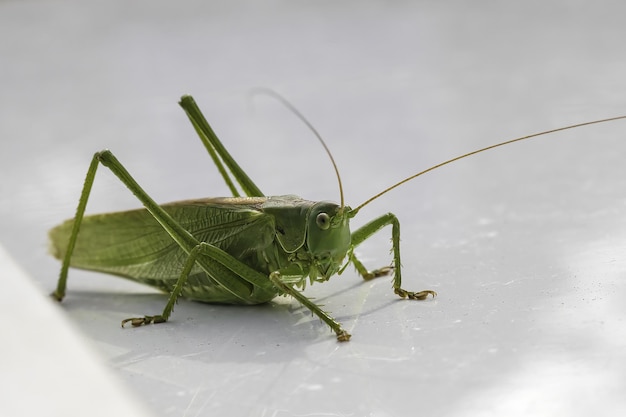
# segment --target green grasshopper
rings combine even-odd
[[[179,296],[202,302],[247,305],[265,303],[280,295],[292,296],[328,325],[336,333],[338,341],[348,341],[351,336],[334,318],[301,293],[308,279],[310,283],[327,281],[332,275],[341,274],[351,263],[365,280],[392,274],[394,293],[403,298],[422,300],[437,294],[431,290],[412,292],[402,288],[400,248],[400,223],[394,214],[386,213],[351,233],[348,222],[367,204],[400,185],[439,167],[480,152],[561,130],[626,118],[622,116],[579,124],[543,132],[507,141],[456,157],[413,175],[380,192],[353,209],[345,205],[341,180],[333,157],[319,134],[300,113],[281,97],[276,96],[311,129],[330,157],[339,183],[340,203],[308,201],[293,195],[266,197],[228,152],[211,128],[191,96],[182,96],[180,103],[232,193],[232,197],[196,199],[159,205],[145,192],[113,154],[108,150],[95,153],[88,170],[75,217],[50,230],[51,254],[62,261],[58,285],[52,296],[61,302],[65,295],[69,267],[105,272],[143,283],[169,293],[169,300],[160,314],[122,320],[122,327],[129,322],[134,326],[168,321]],[[83,216],[99,164],[109,168],[141,202],[145,208],[130,211]],[[356,257],[354,249],[382,228],[391,225],[393,265],[369,271]],[[233,181],[238,183],[245,196],[241,196]]]

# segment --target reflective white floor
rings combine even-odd
[[[446,159],[500,141],[568,124],[626,113],[624,5],[615,1],[573,7],[571,2],[529,2],[507,5],[426,2],[366,3],[273,2],[270,6],[251,2],[109,2],[98,6],[61,2],[4,2],[0,4],[0,180],[0,243],[20,268],[3,261],[2,315],[9,324],[0,353],[0,414],[112,415],[96,398],[108,397],[127,413],[161,416],[245,415],[250,416],[390,416],[540,415],[551,416],[623,415],[626,411],[626,309],[623,300],[626,289],[626,121],[588,127],[493,151],[446,167],[393,191],[360,212],[354,226],[391,210],[401,222],[404,288],[437,290],[438,298],[422,302],[397,301],[387,280],[362,283],[353,271],[306,290],[353,333],[352,342],[340,345],[320,321],[288,298],[256,307],[215,306],[181,301],[168,324],[123,331],[118,322],[128,316],[161,312],[166,296],[111,276],[71,271],[67,300],[59,307],[42,303],[55,284],[59,264],[46,254],[46,230],[72,215],[92,152],[109,147],[158,202],[228,193],[176,102],[181,94],[192,93],[219,136],[267,195],[294,193],[313,200],[339,200],[331,166],[317,142],[295,118],[269,98],[248,99],[248,90],[261,85],[283,93],[306,115],[326,139],[340,167],[348,204],[355,206],[394,182]],[[89,207],[90,213],[138,207],[135,199],[102,168]],[[374,268],[389,263],[389,230],[385,230],[358,249],[362,259]],[[41,294],[20,283],[31,277]],[[53,379],[48,366],[63,366]]]

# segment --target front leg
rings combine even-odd
[[[336,333],[338,342],[346,342],[350,340],[351,336],[333,317],[318,306],[287,282],[281,271],[274,271],[269,275],[269,279],[280,292],[291,296],[294,298],[316,315],[323,321]]]
[[[363,278],[367,280],[381,276],[384,276],[394,272],[394,279],[393,284],[394,292],[401,297],[405,298],[421,300],[426,299],[429,295],[436,296],[436,292],[431,290],[426,290],[415,292],[409,291],[402,289],[400,249],[400,225],[396,216],[392,213],[388,213],[371,221],[360,228],[353,232],[351,236],[353,247],[356,247],[382,228],[388,225],[392,224],[392,236],[393,266],[388,266],[372,271],[367,270],[351,251],[349,255],[349,258]]]
[[[376,278],[389,275],[393,272],[394,267],[391,265],[369,271],[363,264],[356,256],[352,250],[348,253],[349,263],[352,263],[356,270],[361,275],[363,279],[367,281]]]

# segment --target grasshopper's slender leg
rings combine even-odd
[[[192,250],[187,259],[181,272],[180,276],[171,292],[167,303],[163,311],[160,315],[150,316],[147,315],[140,318],[129,318],[122,321],[121,325],[123,328],[126,323],[131,322],[132,326],[136,327],[153,323],[162,323],[168,320],[181,293],[191,271],[197,259],[199,253],[202,247],[202,243]]]
[[[130,318],[126,319],[121,322],[122,327],[129,322],[135,327],[155,323],[161,323],[166,322],[173,311],[175,305],[187,281],[189,275],[197,259],[198,255],[201,251],[202,245],[206,245],[205,243],[201,243],[192,250],[182,269],[180,276],[171,292],[167,303],[163,311],[160,315],[150,316],[147,315],[140,318]]]
[[[356,256],[352,250],[351,250],[348,255],[350,261],[354,266],[357,271],[362,277],[365,280],[369,280],[380,277],[388,275],[393,272],[394,267],[390,265],[374,270],[368,270],[363,264]]]
[[[196,239],[161,208],[138,184],[109,150],[95,153],[89,167],[79,201],[71,234],[66,252],[64,257],[56,290],[50,295],[61,302],[65,294],[69,264],[78,235],[88,200],[96,174],[98,164],[101,163],[112,171],[143,204],[174,240],[188,253],[199,243]]]
[[[264,276],[253,270],[248,270],[247,266],[231,258],[218,248],[204,242],[202,242],[192,250],[184,266],[180,276],[171,292],[168,302],[160,315],[129,318],[122,321],[122,327],[129,322],[134,326],[139,326],[154,323],[161,323],[168,320],[187,280],[190,272],[195,263],[200,264],[211,277],[224,276],[226,272],[222,267],[243,278],[250,283],[259,283],[259,278]],[[338,341],[349,341],[351,335],[332,317],[290,285],[282,281],[280,271],[271,272],[269,277],[272,284],[281,292],[292,296],[332,328],[331,329],[336,333]],[[219,255],[224,253],[224,257]]]
[[[89,167],[78,204],[72,229],[66,252],[63,259],[56,290],[50,295],[58,301],[62,301],[65,295],[67,283],[68,269],[69,269],[71,257],[75,246],[78,234],[92,187],[95,176],[99,163],[98,159],[94,156]]]
[[[143,204],[155,219],[181,248],[185,252],[190,255],[194,249],[200,245],[199,241],[194,237],[175,220],[145,192],[112,153],[108,150],[95,153],[88,170],[78,206],[67,249],[65,253],[57,287],[52,296],[59,301],[63,299],[65,294],[69,264],[76,241],[99,163],[109,168]],[[212,247],[211,257],[225,268],[234,272],[236,276],[247,280],[253,284],[261,286],[268,281],[263,275],[243,264],[217,248]],[[229,275],[229,279],[216,278],[221,285],[235,295],[241,294],[241,298],[245,300],[245,290],[242,294],[242,284],[240,280]],[[201,259],[197,261],[206,271],[208,262]]]
[[[347,331],[343,329],[339,323],[327,313],[301,293],[290,285],[281,280],[281,274],[278,270],[269,275],[270,280],[280,291],[293,297],[312,312],[317,315],[320,319],[330,326],[337,336],[337,340],[341,342],[349,341],[351,336]]]
[[[233,196],[238,197],[239,193],[231,179],[231,175],[239,184],[245,195],[249,197],[260,197],[265,196],[245,172],[236,162],[220,141],[208,123],[192,97],[187,95],[182,97],[179,103],[186,113],[203,143],[213,160],[226,183],[232,192]],[[231,174],[229,174],[224,166],[225,164]]]
[[[400,247],[400,225],[396,216],[390,212],[371,221],[360,228],[353,232],[351,236],[353,247],[357,246],[382,228],[388,225],[392,225],[392,236],[393,266],[386,267],[369,272],[350,250],[350,260],[355,266],[364,279],[371,279],[380,276],[387,275],[394,270],[394,278],[393,287],[396,294],[403,298],[417,299],[421,300],[426,298],[430,295],[435,297],[437,293],[431,290],[426,290],[415,292],[408,291],[401,288],[401,270]]]

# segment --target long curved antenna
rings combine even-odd
[[[443,166],[467,157],[502,146],[529,139],[534,138],[552,133],[575,128],[612,121],[623,119],[626,119],[626,115],[619,116],[576,124],[549,130],[521,137],[503,142],[480,149],[461,155],[438,164],[402,180],[380,192],[367,200],[352,210],[352,215],[355,215],[360,209],[381,196],[407,182],[420,176]]]
[[[281,103],[307,126],[311,130],[323,147],[329,157],[335,171],[338,183],[340,195],[340,209],[343,210],[344,206],[344,195],[342,183],[338,168],[334,159],[327,145],[318,132],[313,126],[289,101],[273,90],[266,88],[255,88],[250,91],[250,95],[259,95],[261,94],[270,96],[277,100]]]

